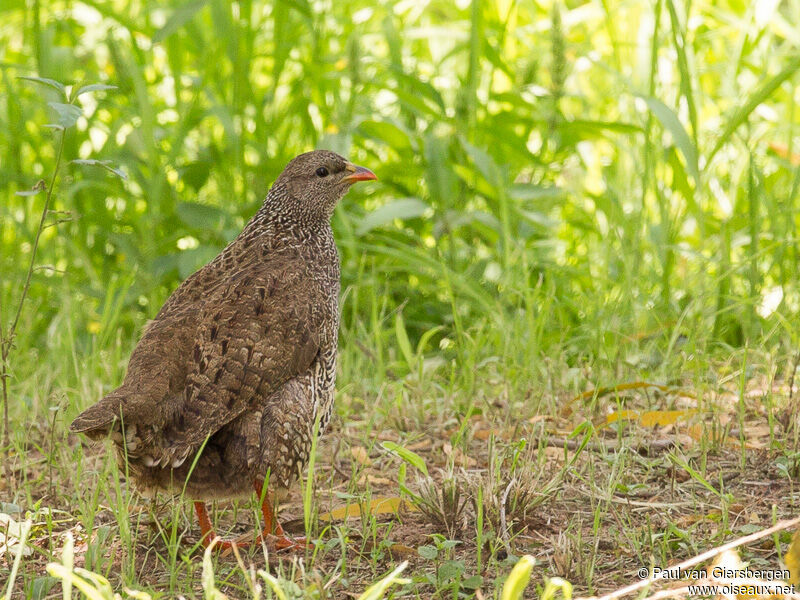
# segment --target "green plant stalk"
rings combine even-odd
[[[748,165],[748,180],[747,187],[749,218],[748,222],[750,242],[749,247],[749,290],[752,301],[756,303],[760,293],[760,286],[758,266],[759,242],[759,208],[758,187],[752,153],[750,151]],[[747,311],[748,318],[747,331],[748,336],[754,336],[756,332],[757,322],[754,311]]]
[[[472,0],[471,7],[471,17],[469,48],[469,70],[467,74],[467,108],[468,138],[470,142],[474,142],[473,135],[474,130],[477,119],[476,117],[477,93],[480,75],[480,68],[481,44],[483,37],[482,0]]]
[[[23,288],[16,309],[14,318],[7,332],[3,331],[1,321],[0,325],[0,380],[2,380],[3,408],[3,422],[4,426],[3,443],[7,455],[5,462],[5,474],[7,482],[13,482],[13,474],[10,456],[11,451],[9,418],[8,413],[8,386],[7,381],[9,374],[8,358],[13,345],[13,341],[22,310],[29,291],[41,235],[45,228],[45,224],[52,198],[52,193],[59,171],[65,143],[65,130],[61,128],[61,135],[58,147],[56,161],[50,183],[46,190],[45,201],[31,251],[31,256]],[[0,315],[3,309],[0,305]]]
[[[644,132],[644,167],[642,171],[641,194],[641,202],[638,213],[636,226],[633,230],[637,236],[641,236],[642,227],[647,205],[647,195],[651,185],[654,166],[653,158],[655,154],[651,138],[654,119],[653,112],[648,110]],[[648,88],[648,97],[655,97],[659,42],[659,31],[663,0],[657,0],[655,10],[651,49]],[[642,252],[635,252],[632,276],[637,277],[640,269]],[[637,240],[639,247],[642,243]]]

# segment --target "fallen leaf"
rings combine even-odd
[[[22,536],[23,523],[18,522],[12,517],[5,513],[0,513],[0,558],[8,554],[12,556],[16,555]],[[26,543],[22,551],[24,557],[32,554],[33,549]]]
[[[641,412],[630,410],[622,410],[609,414],[606,419],[607,424],[613,423],[622,420],[638,421],[638,423],[644,427],[652,427],[659,426],[664,427],[674,424],[680,420],[685,420],[697,414],[696,410],[690,409],[688,410],[658,410]]]
[[[399,497],[378,497],[372,499],[369,503],[351,504],[336,508],[328,513],[324,514],[319,517],[321,521],[329,521],[360,517],[362,514],[362,506],[364,514],[370,514],[374,515],[383,514],[395,514],[399,511],[401,507],[406,510],[413,511],[419,510],[407,501]]]
[[[367,451],[364,447],[360,446],[354,446],[350,448],[350,454],[357,462],[363,466],[372,466],[372,461],[369,457]]]
[[[477,465],[477,461],[473,458],[466,455],[460,448],[456,447],[454,448],[449,442],[445,442],[442,449],[447,456],[452,456],[456,464],[463,467],[473,467]]]
[[[493,434],[495,438],[502,439],[508,439],[509,435],[508,433],[497,429],[481,429],[474,432],[473,435],[474,439],[483,441],[489,439]]]
[[[416,557],[418,551],[414,548],[403,544],[395,543],[388,547],[393,559],[406,559],[412,557]]]
[[[387,478],[374,476],[370,474],[362,474],[358,481],[358,485],[363,485],[366,483],[373,485],[391,485],[395,482]]]
[[[421,450],[429,448],[431,445],[431,440],[426,438],[418,442],[413,443],[406,446],[407,449],[413,451]]]

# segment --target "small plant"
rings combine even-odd
[[[435,571],[426,573],[425,577],[428,582],[438,590],[448,589],[453,591],[453,597],[456,597],[461,590],[473,591],[481,586],[483,579],[479,574],[468,577],[464,577],[466,569],[465,561],[453,559],[453,550],[460,542],[456,540],[448,539],[439,534],[434,534],[430,537],[435,544],[419,546],[418,552],[422,557],[434,562]]]
[[[484,477],[475,478],[471,481],[473,498],[482,498],[482,516],[504,540],[523,528],[536,507],[549,497],[547,490],[554,486],[544,484],[544,468],[534,453],[527,449],[527,440],[521,440],[515,444],[500,448],[493,442],[489,445],[489,468]],[[480,495],[476,492],[478,488],[482,489]]]
[[[442,532],[451,538],[456,537],[467,528],[467,510],[471,499],[469,487],[469,479],[463,471],[443,475],[439,483],[428,477],[420,480],[419,487],[419,494],[412,501],[419,510]]]

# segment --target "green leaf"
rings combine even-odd
[[[483,577],[479,575],[474,575],[470,577],[465,579],[461,583],[461,587],[470,590],[474,590],[478,589],[482,586],[483,582]]]
[[[438,555],[438,550],[435,546],[427,545],[422,545],[417,550],[420,556],[429,560],[434,560]]]
[[[426,203],[416,198],[402,198],[389,203],[366,215],[361,221],[356,231],[357,235],[362,235],[377,227],[390,223],[396,219],[408,219],[420,217],[429,207]]]
[[[707,158],[706,167],[711,163],[712,159],[721,148],[727,142],[738,127],[746,121],[755,108],[769,98],[781,84],[792,76],[800,67],[800,56],[796,56],[781,72],[765,82],[751,94],[745,103],[735,110],[729,119],[722,133]]]
[[[554,186],[544,186],[528,183],[514,183],[508,189],[509,197],[515,200],[522,201],[531,201],[543,199],[558,199],[564,196],[563,190]]]
[[[398,83],[403,89],[413,93],[419,98],[426,98],[432,103],[436,105],[443,115],[445,111],[445,103],[440,93],[430,84],[406,73],[396,66],[392,66],[391,71],[396,78]]]
[[[395,322],[395,331],[398,345],[408,365],[409,370],[413,371],[415,367],[416,362],[409,338],[407,334],[402,315],[402,312],[397,312]]]
[[[693,77],[689,70],[689,63],[686,51],[687,41],[685,32],[686,28],[682,21],[686,21],[686,15],[678,13],[679,8],[673,0],[667,0],[666,3],[671,21],[671,27],[673,42],[677,59],[677,65],[681,76],[680,81],[680,86],[681,92],[686,101],[688,112],[689,121],[696,136],[697,130],[697,114],[692,87]]]
[[[449,158],[448,143],[442,138],[429,134],[425,141],[425,154],[427,165],[425,177],[430,195],[433,201],[442,206],[447,206],[452,200],[455,193],[456,181]]]
[[[504,177],[502,171],[492,158],[486,151],[471,144],[462,139],[461,144],[467,152],[475,165],[489,184],[496,189],[504,188],[505,184]]]
[[[58,125],[66,129],[74,126],[78,119],[82,115],[82,111],[80,107],[70,104],[50,102],[47,104],[56,111],[58,115]]]
[[[440,565],[437,571],[438,576],[440,581],[444,582],[448,582],[453,580],[460,576],[464,572],[465,568],[464,563],[460,561],[449,560]]]
[[[39,77],[29,76],[20,76],[17,78],[40,84],[45,86],[50,87],[58,91],[63,95],[65,95],[65,88],[64,84],[52,79]]]
[[[16,190],[15,195],[24,197],[28,197],[36,195],[43,190],[40,188],[33,188],[33,189],[17,191]]]
[[[682,154],[686,163],[690,174],[694,179],[696,185],[699,181],[698,154],[697,149],[683,126],[674,111],[671,109],[659,99],[642,95],[637,95],[644,100],[650,110],[659,121],[664,128],[669,131],[676,145]]]
[[[259,570],[257,573],[269,586],[273,593],[277,596],[278,600],[287,600],[287,596],[280,585],[280,582],[277,578],[263,570]]]
[[[407,449],[400,445],[390,441],[382,442],[382,447],[388,451],[396,455],[419,470],[426,476],[428,476],[428,470],[424,459],[413,451]]]
[[[42,576],[34,579],[31,588],[31,600],[42,600],[47,597],[48,593],[58,581],[56,578],[48,576]]]
[[[170,16],[162,28],[155,32],[152,38],[153,43],[159,43],[163,41],[181,28],[192,19],[193,19],[197,12],[207,4],[208,0],[192,0],[177,8]]]
[[[127,175],[121,169],[113,167],[110,161],[106,160],[86,159],[73,159],[71,162],[75,164],[90,166],[96,166],[102,168],[123,179],[127,179]]]
[[[90,84],[81,87],[74,95],[73,99],[78,97],[83,94],[92,92],[97,91],[103,91],[108,90],[117,89],[117,86],[102,84]]]
[[[397,126],[391,123],[383,121],[371,121],[367,120],[359,124],[358,129],[363,136],[379,140],[384,142],[396,151],[404,149],[410,150],[412,146],[411,141],[408,134]]]
[[[180,219],[188,226],[199,229],[217,229],[224,223],[228,216],[225,212],[218,208],[213,206],[192,202],[182,202],[177,204],[176,211]]]

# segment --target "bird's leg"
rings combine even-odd
[[[202,542],[205,547],[209,547],[214,539],[217,539],[218,541],[215,547],[221,550],[231,548],[234,542],[219,538],[214,530],[207,511],[205,503],[197,500],[194,505],[201,530],[202,538]]]
[[[213,540],[217,540],[215,549],[223,551],[223,555],[228,553],[235,545],[239,548],[244,548],[253,544],[259,544],[263,539],[277,550],[284,549],[292,549],[296,550],[305,549],[306,541],[304,537],[295,538],[289,537],[275,517],[271,504],[265,494],[261,507],[264,520],[264,528],[262,533],[258,535],[254,541],[250,541],[244,536],[235,539],[227,540],[218,537],[211,522],[205,503],[197,500],[194,505],[201,531],[203,544],[206,548],[210,546]],[[260,497],[264,482],[254,481],[254,487]]]
[[[261,503],[262,514],[264,519],[264,529],[259,539],[273,539],[276,549],[291,549],[298,550],[305,549],[307,542],[306,537],[301,537],[293,538],[287,535],[276,517],[269,501],[268,494],[264,488],[264,481],[257,479],[252,482],[257,495],[261,499],[262,490],[265,494]]]

